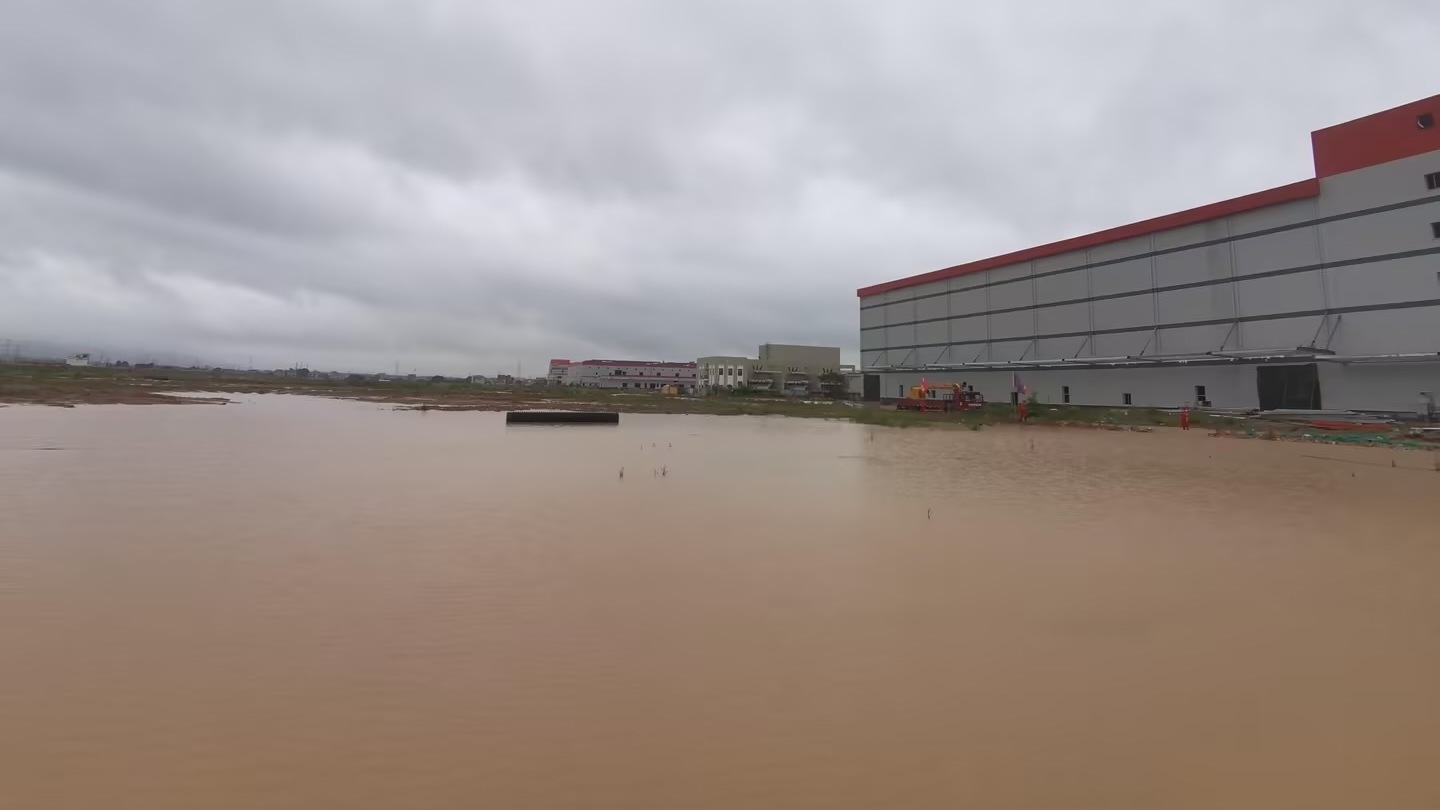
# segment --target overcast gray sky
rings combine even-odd
[[[1311,177],[1308,131],[1440,92],[1440,15],[1433,0],[1246,2],[968,2],[591,0],[0,0],[0,339],[41,340],[104,351],[128,348],[181,353],[215,362],[383,370],[398,364],[427,373],[493,373],[557,356],[691,359],[709,353],[752,353],[760,342],[840,344],[855,358],[858,287]]]

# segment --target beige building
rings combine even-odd
[[[820,376],[841,371],[839,348],[782,344],[764,344],[759,347],[758,358],[726,356],[701,357],[697,361],[699,388],[703,392],[743,389],[801,395],[821,392]]]
[[[751,358],[732,356],[710,356],[697,359],[698,382],[697,386],[701,392],[707,392],[745,388],[751,377],[751,368],[758,362]]]

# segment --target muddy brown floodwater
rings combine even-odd
[[[363,403],[271,396],[222,407],[98,406],[0,409],[0,807],[45,810],[726,808],[1411,808],[1440,806],[1440,483],[1430,454],[1208,438],[1201,432],[1140,435],[1051,429],[899,430],[784,418],[626,415],[620,427],[505,427],[498,413],[400,413]]]

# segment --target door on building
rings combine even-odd
[[[863,376],[863,400],[872,402],[881,400],[881,384],[880,375],[876,374],[867,374]]]
[[[1299,365],[1257,366],[1257,381],[1259,405],[1261,410],[1282,409],[1321,409],[1322,404],[1317,365],[1312,363]]]

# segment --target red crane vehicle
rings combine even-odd
[[[934,411],[948,412],[982,409],[986,403],[984,397],[972,387],[963,382],[957,383],[931,384],[922,379],[921,383],[910,388],[906,396],[897,402],[896,407],[901,410]]]

